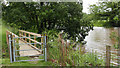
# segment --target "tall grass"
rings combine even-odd
[[[8,46],[6,42],[6,33],[7,27],[6,29],[5,25],[2,25],[2,32],[1,30],[2,36],[2,57],[5,58],[3,57],[8,57],[9,53],[8,52]]]
[[[92,52],[94,53],[88,53],[90,52],[85,53],[81,46],[83,45],[79,44],[76,43],[76,46],[79,46],[79,48],[75,49],[75,44],[74,46],[75,41],[74,43],[69,43],[71,44],[67,45],[65,40],[61,39],[63,40],[59,40],[62,38],[54,38],[54,40],[52,41],[48,41],[48,46],[49,46],[48,48],[49,52],[48,50],[49,59],[53,62],[57,64],[55,65],[62,66],[104,66],[105,64],[105,63],[104,59],[98,57],[97,53]]]
[[[2,21],[2,32],[1,30],[2,38],[2,57],[4,58],[5,57],[9,57],[8,44],[7,46],[6,39],[6,31],[8,30],[16,34],[18,34],[18,29],[13,27],[9,27],[11,26],[5,24],[5,21]],[[1,21],[1,20],[0,19],[0,21]]]

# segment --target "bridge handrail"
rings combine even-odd
[[[9,43],[9,36],[7,35],[13,35],[10,37],[15,38],[13,37],[17,37],[19,36],[13,33],[8,30],[6,32],[6,41],[8,45]]]
[[[27,35],[28,33],[29,38],[22,39],[24,38],[21,38],[21,40],[24,40],[22,41],[27,42],[27,39],[29,40],[29,43],[31,43],[31,41],[35,43],[37,43],[41,45],[42,44],[42,49],[43,47],[43,38],[42,34],[39,34],[35,33],[22,30],[19,30],[19,37],[27,37],[26,33]],[[36,40],[36,37],[41,37],[41,44]],[[32,34],[34,37],[34,39],[32,39],[30,38],[31,36]],[[36,44],[33,45],[36,47]]]
[[[43,36],[41,34],[37,34],[35,33],[22,30],[18,30],[20,31],[18,32],[25,33],[36,36]]]

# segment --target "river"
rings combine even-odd
[[[116,43],[115,42],[114,40],[110,38],[111,33],[113,32],[117,33],[115,34],[118,35],[118,28],[117,27],[111,28],[97,27],[92,28],[95,30],[90,30],[89,35],[88,33],[88,37],[87,35],[84,40],[88,42],[84,45],[86,45],[85,48],[88,49],[93,48],[91,49],[105,50],[106,50],[106,45],[109,45],[113,47],[111,48],[115,48],[112,46]]]

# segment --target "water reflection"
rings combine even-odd
[[[116,32],[117,35],[118,33],[118,28],[117,27],[111,28],[98,27],[94,27],[94,28],[93,32],[92,30],[90,31],[88,36],[85,36],[87,37],[83,40],[87,41],[86,46],[87,50],[89,48],[97,49],[104,50],[106,49],[106,45],[108,45],[113,46],[115,41],[114,40],[110,38],[110,36],[112,32]]]

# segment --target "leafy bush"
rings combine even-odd
[[[114,32],[112,32],[110,36],[110,38],[114,40],[115,41],[114,48],[116,49],[120,48],[119,47],[118,43],[120,39],[119,39],[118,35]]]

